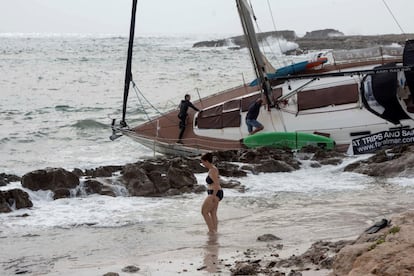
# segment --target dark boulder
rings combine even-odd
[[[267,160],[261,162],[263,163],[255,165],[254,168],[255,173],[259,173],[262,172],[266,173],[281,172],[291,172],[295,170],[292,166],[285,162],[277,160]]]
[[[155,194],[156,190],[152,182],[146,174],[144,170],[137,164],[129,164],[123,167],[122,174],[122,179],[128,191],[131,196],[150,196]]]
[[[221,176],[230,177],[242,177],[247,176],[247,175],[246,171],[239,169],[241,168],[237,165],[225,162],[221,162],[216,165],[216,166],[218,169]]]
[[[5,186],[11,182],[16,182],[21,180],[21,178],[15,175],[6,174],[4,173],[0,173],[0,186]]]
[[[33,206],[33,204],[30,199],[28,193],[20,189],[11,189],[13,190],[1,191],[0,192],[0,213],[4,212],[8,212],[12,211],[12,208],[20,209],[24,208],[28,208]]]
[[[344,171],[354,172],[376,177],[410,177],[414,176],[414,145],[409,146],[405,145],[386,150],[379,151],[371,157],[365,160],[356,162],[349,165],[344,168]]]
[[[168,170],[167,175],[168,181],[172,188],[180,189],[184,187],[193,187],[196,183],[197,185],[197,181],[193,173],[188,168],[184,167],[177,167],[171,166]]]
[[[70,198],[71,196],[70,190],[65,188],[62,188],[54,190],[54,194],[53,198],[54,200],[64,198]]]
[[[48,168],[46,169],[33,171],[23,175],[21,182],[23,187],[27,188],[34,191],[41,190],[50,190],[54,191],[61,188],[70,189],[76,188],[79,184],[79,178],[74,174],[61,168]]]
[[[87,170],[85,171],[85,175],[93,177],[111,177],[114,172],[120,171],[122,170],[122,166],[112,165],[110,166],[103,166],[93,169]]]
[[[100,194],[102,191],[104,185],[100,182],[96,180],[90,179],[89,179],[84,182],[84,188],[87,195],[92,194]]]

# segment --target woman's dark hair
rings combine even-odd
[[[201,156],[201,160],[207,161],[211,163],[213,162],[213,157],[212,153],[208,152]]]

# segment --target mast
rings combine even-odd
[[[125,75],[124,89],[123,102],[122,119],[120,123],[121,127],[126,127],[127,125],[125,120],[126,114],[127,103],[129,91],[130,83],[132,79],[132,69],[131,71],[132,63],[133,43],[134,41],[135,23],[137,0],[133,0],[132,3],[132,9],[131,18],[130,29],[129,40],[127,58],[126,68]]]
[[[271,86],[269,81],[266,75],[265,68],[265,64],[258,44],[252,20],[252,14],[251,7],[247,4],[246,0],[236,0],[238,10],[242,26],[249,49],[255,71],[256,76],[260,83],[268,104],[271,104],[269,96],[271,92]]]

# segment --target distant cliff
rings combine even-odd
[[[269,38],[282,38],[288,41],[295,42],[298,46],[298,52],[313,50],[330,49],[338,50],[341,49],[355,49],[371,47],[375,46],[388,45],[396,43],[403,45],[407,39],[414,39],[414,34],[395,34],[373,35],[360,35],[348,36],[337,30],[331,29],[325,29],[308,32],[302,37],[298,37],[294,31],[287,30],[283,31],[258,33],[258,41],[260,42]],[[226,46],[238,48],[243,48],[247,46],[244,36],[229,37],[231,38],[197,42],[192,47],[221,47]]]

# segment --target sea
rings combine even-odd
[[[122,115],[123,93],[128,37],[119,35],[46,34],[0,34],[0,173],[13,174],[20,176],[32,171],[49,167],[90,169],[106,165],[122,165],[157,156],[153,151],[125,137],[113,141],[109,140],[111,119],[119,121]],[[194,269],[202,254],[192,254],[205,248],[205,234],[207,230],[199,211],[205,194],[186,194],[178,196],[157,198],[130,197],[120,186],[116,197],[93,195],[54,200],[51,191],[31,191],[23,188],[19,182],[13,182],[0,190],[19,188],[29,193],[34,207],[0,214],[0,275],[24,274],[33,275],[99,275],[90,271],[99,267],[116,268],[116,264],[136,264],[140,266],[142,275],[166,275],[177,273],[168,269],[168,262],[154,263],[166,252],[183,254],[192,258],[194,275],[204,272]],[[249,174],[245,177],[237,179],[245,188],[245,192],[229,189],[225,189],[225,197],[219,208],[220,251],[228,253],[233,247],[242,250],[255,243],[256,235],[270,233],[280,236],[291,250],[320,239],[335,239],[355,237],[374,222],[414,207],[414,179],[405,177],[379,178],[343,171],[346,165],[370,156],[347,156],[341,164],[314,167],[309,160],[301,159],[301,169],[290,173]],[[222,38],[212,35],[136,36],[132,68],[134,84],[130,90],[126,120],[130,127],[176,107],[185,94],[191,94],[193,101],[254,79],[253,67],[247,49],[237,49],[230,40],[226,46],[209,48],[192,48],[194,42]],[[296,46],[284,41],[268,41],[271,50],[264,50],[275,67],[294,61],[307,60],[309,56],[288,57],[282,54],[281,47],[285,50]],[[203,184],[206,174],[197,174],[198,183]]]

